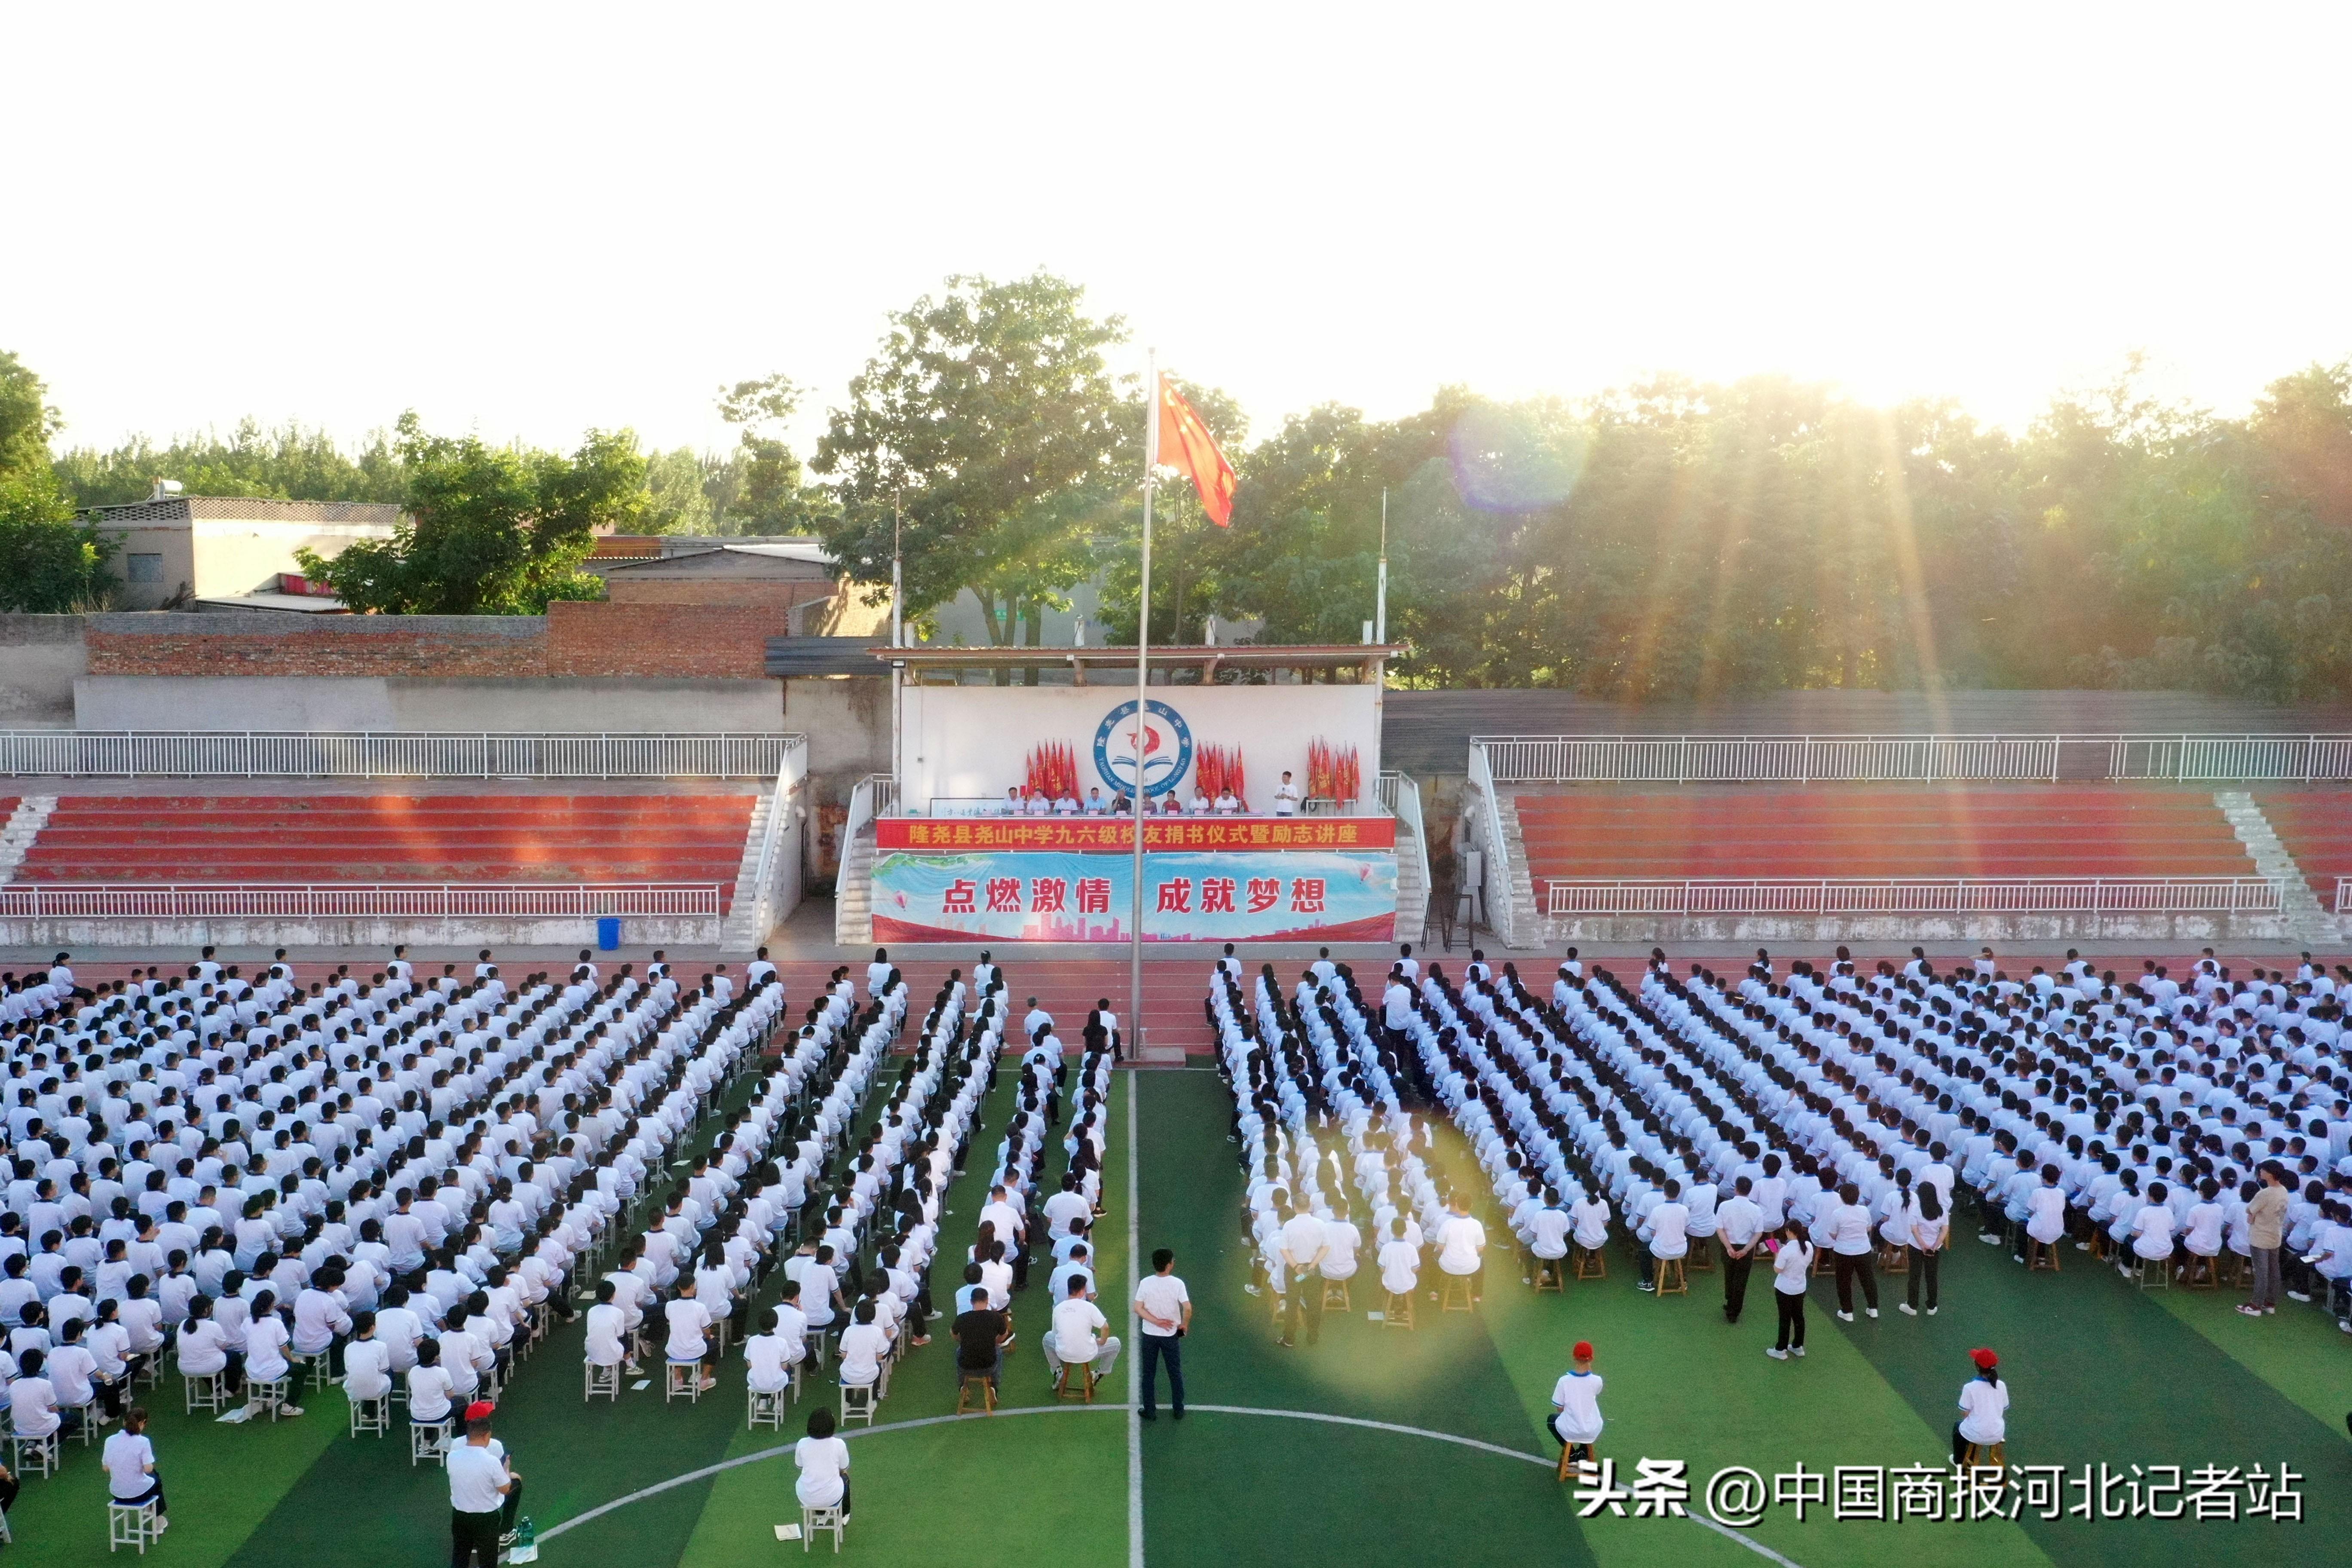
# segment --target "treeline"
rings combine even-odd
[[[1371,614],[1386,498],[1390,637],[1413,645],[1397,675],[1414,685],[1554,686],[1633,700],[1823,687],[2189,688],[2278,700],[2335,697],[2352,689],[2352,362],[2280,378],[2238,419],[2149,397],[2133,363],[2108,388],[2060,396],[2021,434],[1983,428],[1949,401],[1868,407],[1824,387],[1765,376],[1721,385],[1665,377],[1587,399],[1499,403],[1446,387],[1424,412],[1384,424],[1333,405],[1292,418],[1252,443],[1240,408],[1213,386],[1182,383],[1241,473],[1232,529],[1211,528],[1186,490],[1160,487],[1153,564],[1153,640],[1196,640],[1205,617],[1263,621],[1265,642],[1354,642]],[[1134,637],[1143,389],[1109,368],[1125,324],[1089,313],[1077,286],[1043,273],[1010,281],[960,277],[898,313],[803,468],[780,434],[799,394],[783,377],[740,384],[720,398],[742,439],[725,454],[639,454],[633,437],[595,434],[572,456],[596,504],[562,513],[561,543],[522,592],[487,598],[448,587],[383,599],[355,580],[353,602],[386,609],[462,602],[504,609],[583,587],[570,576],[591,525],[706,532],[815,531],[858,582],[886,584],[897,540],[916,621],[970,590],[993,643],[1023,645],[1077,584],[1099,576],[1114,640]],[[141,499],[158,475],[208,492],[404,501],[426,537],[437,523],[416,482],[425,453],[443,466],[465,450],[410,424],[347,453],[316,432],[242,427],[226,438],[58,454],[45,468],[57,506]],[[430,564],[414,536],[388,552],[425,576],[466,570],[467,549]],[[6,461],[8,360],[0,360],[0,476]],[[509,507],[497,527],[539,528],[532,503]]]

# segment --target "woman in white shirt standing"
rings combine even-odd
[[[110,1436],[102,1447],[102,1461],[109,1474],[110,1496],[114,1503],[127,1506],[152,1505],[154,1510],[153,1531],[158,1537],[168,1528],[167,1507],[151,1441],[144,1434],[150,1415],[144,1407],[135,1405],[126,1414],[123,1429]]]
[[[1776,1239],[1766,1243],[1771,1251],[1777,1322],[1776,1343],[1765,1352],[1777,1361],[1804,1356],[1805,1327],[1804,1306],[1815,1249],[1806,1237],[1801,1224],[1792,1219],[1782,1226]]]
[[[851,1503],[849,1477],[850,1457],[845,1442],[835,1436],[836,1424],[831,1405],[821,1405],[810,1415],[806,1436],[795,1444],[793,1458],[799,1472],[795,1485],[796,1498],[805,1509],[839,1507],[844,1524],[848,1521]]]
[[[1949,1221],[1936,1184],[1923,1183],[1917,1189],[1909,1221],[1907,1300],[1897,1306],[1906,1315],[1916,1316],[1924,1281],[1927,1315],[1936,1315],[1938,1304],[1938,1273],[1940,1258],[1948,1241]]]

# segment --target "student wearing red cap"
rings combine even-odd
[[[1551,1399],[1555,1413],[1548,1420],[1548,1427],[1568,1451],[1564,1457],[1570,1460],[1590,1460],[1604,1423],[1598,1405],[1604,1381],[1592,1372],[1593,1348],[1589,1342],[1579,1341],[1572,1349],[1573,1368],[1558,1380]]]
[[[1990,1455],[1992,1445],[2005,1441],[2005,1414],[2011,1401],[2008,1389],[1999,1374],[1999,1358],[1991,1349],[1980,1348],[1969,1352],[1976,1373],[1959,1393],[1958,1408],[1964,1413],[1953,1431],[1953,1464],[1964,1464],[1972,1445],[1981,1457]]]
[[[465,1409],[465,1441],[449,1448],[446,1460],[452,1505],[452,1568],[497,1568],[505,1521],[520,1500],[520,1479],[510,1470],[504,1449],[492,1436],[493,1405],[478,1401]]]

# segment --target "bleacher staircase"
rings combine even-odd
[[[2331,942],[2344,940],[2343,917],[2329,914],[2319,902],[2304,872],[2251,794],[2243,790],[2216,791],[2213,798],[2261,874],[2279,886],[2286,933],[2295,942]]]

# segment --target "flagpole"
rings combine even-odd
[[[1130,1064],[1139,1062],[1144,1041],[1142,944],[1145,903],[1146,770],[1145,744],[1148,734],[1148,667],[1151,533],[1160,395],[1156,367],[1156,351],[1147,351],[1147,397],[1138,634],[1138,693],[1136,698],[1134,743],[1133,896],[1130,926],[1130,1007],[1128,1028],[1135,1047],[1129,1054]]]

